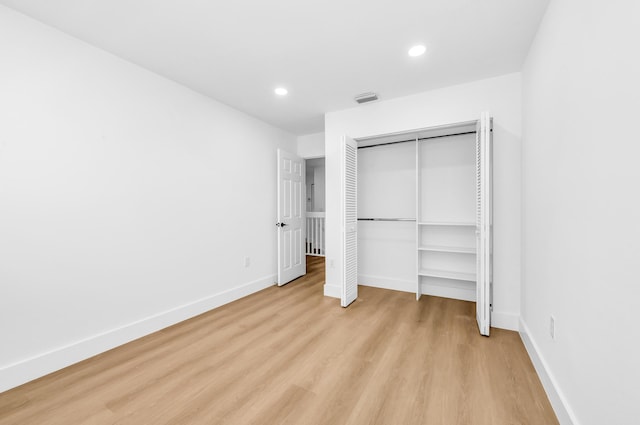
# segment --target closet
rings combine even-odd
[[[345,137],[343,161],[344,239],[344,270],[343,307],[357,298],[357,284],[415,292],[418,302],[422,295],[432,295],[476,302],[477,319],[480,333],[488,336],[490,329],[492,249],[491,174],[492,120],[487,112],[478,120],[393,134],[351,140]]]

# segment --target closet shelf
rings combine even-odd
[[[435,277],[440,278],[456,280],[475,282],[476,281],[476,277],[474,273],[466,273],[450,271],[439,270],[431,269],[420,269],[418,273],[419,276]]]
[[[443,246],[427,245],[418,247],[419,252],[420,251],[446,252],[452,253],[475,254],[477,249],[474,247],[461,247]]]
[[[428,226],[458,226],[475,227],[477,223],[471,222],[439,222],[428,221],[424,222],[420,222],[418,223],[419,225]]]

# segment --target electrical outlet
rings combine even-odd
[[[244,257],[244,266],[245,268],[250,266],[250,257]]]
[[[330,268],[334,268],[334,261],[332,258],[329,262]]]
[[[552,340],[555,340],[555,318],[552,314],[550,317],[549,328],[549,330],[550,336]]]

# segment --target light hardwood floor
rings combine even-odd
[[[424,296],[418,303],[412,294],[360,286],[358,300],[347,309],[340,308],[338,300],[323,297],[324,259],[308,257],[308,275],[282,288],[273,287],[67,368],[0,395],[0,424],[266,424],[336,424],[445,425],[558,424],[518,334],[493,328],[491,338],[481,337],[476,328],[473,303]]]

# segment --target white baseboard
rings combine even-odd
[[[422,286],[422,291],[423,295],[428,295],[441,297],[461,300],[475,302],[476,300],[476,295],[475,286],[472,288],[464,288],[452,286],[448,286],[435,284],[423,283]]]
[[[358,275],[358,284],[360,285],[406,292],[416,293],[416,282],[412,280],[405,280],[369,275]],[[475,288],[465,288],[453,286],[442,285],[422,282],[422,294],[429,295],[475,302]]]
[[[340,299],[341,297],[341,287],[339,286],[327,284],[325,282],[324,289],[324,296],[336,298]]]
[[[561,425],[580,425],[567,400],[560,388],[556,380],[547,363],[542,355],[525,322],[520,318],[520,334],[521,338],[549,399],[554,410],[558,420]]]
[[[227,290],[128,324],[40,354],[0,368],[0,393],[56,371],[162,329],[180,322],[274,285],[276,275],[271,275]]]
[[[491,314],[491,327],[509,330],[514,331],[519,331],[520,327],[519,328],[520,317],[519,315],[497,311],[493,310]]]
[[[358,284],[360,285],[393,290],[414,293],[416,292],[416,285],[415,281],[409,280],[402,280],[378,276],[366,275],[358,275]]]

